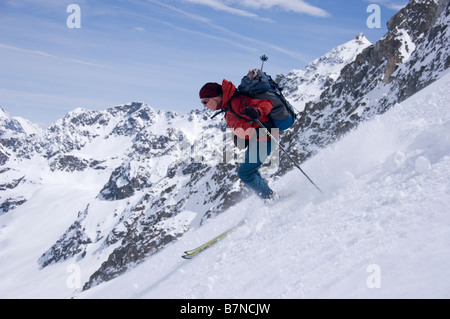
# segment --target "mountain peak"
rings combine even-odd
[[[412,0],[387,22],[387,27],[389,32],[394,32],[403,29],[407,31],[413,39],[413,41],[417,40],[421,35],[433,25],[440,14],[441,9],[447,1],[445,0],[440,0],[439,3],[434,0]]]
[[[19,121],[13,117],[2,108],[0,106],[0,136],[2,136],[5,134],[24,134],[26,133]]]
[[[444,0],[437,2],[433,0],[413,0],[389,20],[387,34],[374,44],[365,49],[350,63],[344,67],[340,73],[339,78],[320,95],[320,99],[307,104],[300,120],[303,131],[309,131],[312,140],[303,142],[307,144],[327,145],[358,125],[362,121],[372,118],[374,115],[382,113],[425,87],[444,74],[449,66],[449,57],[450,49],[448,45],[450,35],[448,31],[449,19],[449,2]],[[328,132],[328,138],[316,138],[324,132]]]
[[[339,76],[342,68],[354,60],[358,54],[371,45],[370,41],[366,38],[364,34],[360,33],[351,40],[333,49],[321,57],[314,60],[303,69],[299,70],[293,70],[285,76],[280,74],[277,78],[277,82],[285,89],[283,92],[297,110],[301,112],[304,109],[306,102],[314,100],[328,87],[332,85]]]

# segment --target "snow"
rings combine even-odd
[[[450,298],[450,109],[450,73],[407,100],[360,126],[300,166],[326,194],[319,193],[297,169],[270,183],[282,199],[266,206],[253,195],[201,226],[194,206],[175,217],[160,223],[174,230],[191,227],[187,233],[161,251],[119,277],[83,292],[81,287],[114,247],[98,251],[96,264],[87,258],[79,260],[70,259],[42,269],[36,261],[68,228],[90,200],[94,189],[99,190],[110,175],[101,171],[98,176],[74,175],[63,172],[41,176],[43,183],[41,188],[30,187],[29,200],[11,212],[0,216],[0,298],[323,298]],[[105,222],[104,227],[121,229],[112,211],[118,203],[104,202],[92,203],[97,218],[87,215],[89,237],[95,238],[99,218]],[[243,220],[247,222],[219,242],[190,261],[180,258],[183,251],[194,248]],[[21,178],[12,170],[1,175],[10,178]],[[98,146],[98,153],[106,156],[109,151]],[[125,208],[126,203],[132,199],[122,200]]]
[[[423,156],[420,156],[416,159],[415,164],[415,171],[420,174],[422,174],[431,169],[431,164],[429,159]]]
[[[397,38],[400,42],[401,43],[401,47],[399,49],[400,53],[403,58],[403,62],[406,62],[410,57],[416,48],[416,47],[414,43],[406,30],[402,29],[401,28],[398,32],[398,36]]]
[[[29,121],[20,117],[14,117],[14,119],[18,121],[22,127],[25,133],[30,135],[33,134],[41,134],[43,130],[37,125],[32,123]]]
[[[359,128],[301,166],[319,186],[326,190],[326,195],[321,195],[296,169],[271,184],[283,197],[277,202],[266,207],[253,196],[198,228],[191,230],[176,242],[123,276],[76,295],[77,298],[450,298],[450,292],[450,138],[450,74],[372,121],[361,124]],[[197,246],[238,223],[243,219],[247,222],[220,242],[190,261],[179,258],[183,251]]]

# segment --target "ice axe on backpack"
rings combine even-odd
[[[261,71],[262,72],[263,70],[264,62],[268,60],[268,57],[266,55],[262,55],[260,58],[262,62]]]
[[[293,163],[301,172],[311,183],[315,188],[323,194],[324,194],[322,190],[314,183],[306,173],[302,170],[300,166],[289,154],[281,145],[277,140],[261,122],[257,119],[254,121],[259,124],[261,128],[263,128],[268,136],[274,140],[278,146],[288,157]]]

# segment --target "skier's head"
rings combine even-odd
[[[200,89],[199,96],[203,105],[214,111],[221,105],[222,99],[222,93],[223,95],[222,87],[220,84],[212,82],[208,82],[210,83],[207,83]]]

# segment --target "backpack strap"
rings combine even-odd
[[[228,101],[227,104],[227,108],[221,110],[217,112],[210,118],[212,119],[214,118],[218,115],[225,112],[231,112],[237,119],[241,120],[245,120],[251,123],[255,122],[253,120],[252,122],[249,118],[243,117],[235,112],[232,108],[231,104],[233,99],[235,98],[239,98],[243,100],[245,105],[245,109],[249,107],[246,100],[245,95],[241,94],[238,90],[236,90]],[[276,127],[271,119],[269,122],[262,122],[265,127],[270,129]]]
[[[245,106],[246,109],[248,106],[246,101],[239,93],[237,89],[233,94],[231,98],[228,100],[227,104],[227,108],[222,109],[214,114],[210,119],[212,119],[219,115],[219,114],[224,113],[229,111],[239,119],[243,119],[249,121],[249,119],[247,118],[245,118],[237,114],[232,108],[231,103],[233,98],[238,97],[239,97],[244,100]]]
[[[245,120],[250,122],[252,121],[247,118],[243,117],[237,114],[232,108],[231,101],[232,103],[233,98],[239,98],[243,100],[245,105],[245,108],[248,108],[248,105],[246,99],[236,90],[233,94],[233,95],[229,100],[227,104],[228,106],[228,111],[229,111],[240,120]]]
[[[226,109],[221,109],[221,110],[217,112],[211,117],[209,118],[212,119],[213,119],[220,114],[229,111]]]

